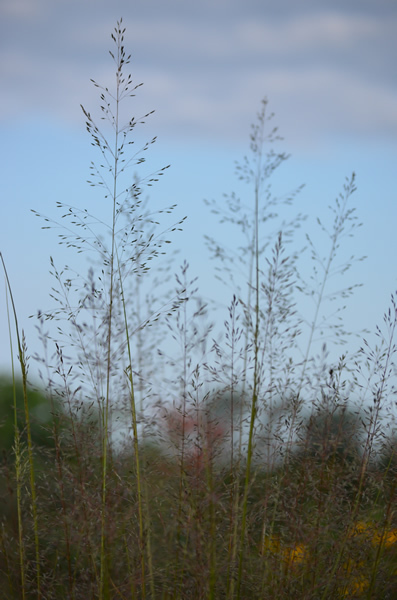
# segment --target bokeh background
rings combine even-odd
[[[248,151],[250,127],[265,95],[284,141],[278,147],[291,155],[274,179],[275,193],[284,194],[305,183],[293,210],[307,214],[307,230],[315,232],[317,215],[326,223],[328,207],[341,190],[345,179],[355,170],[358,188],[353,201],[363,226],[342,250],[342,261],[352,254],[369,257],[352,268],[348,283],[363,283],[349,302],[345,313],[346,325],[350,330],[373,329],[389,306],[390,294],[396,289],[397,223],[396,172],[397,146],[397,3],[393,0],[300,0],[111,0],[0,0],[0,150],[1,158],[0,249],[6,261],[21,326],[25,330],[30,354],[39,349],[34,320],[27,317],[52,306],[50,295],[49,255],[61,269],[65,263],[84,270],[84,259],[58,245],[57,230],[43,232],[31,209],[57,219],[56,201],[88,208],[107,219],[111,210],[100,191],[87,185],[90,161],[97,158],[86,131],[80,103],[94,114],[100,102],[90,77],[105,85],[112,84],[114,69],[107,50],[112,48],[110,34],[121,15],[126,29],[125,46],[132,56],[130,68],[135,83],[144,83],[131,103],[128,117],[156,110],[137,135],[137,145],[157,134],[157,143],[151,147],[147,170],[172,164],[160,182],[149,191],[154,208],[177,203],[176,219],[188,215],[183,232],[174,238],[174,247],[180,248],[180,261],[186,259],[199,279],[200,293],[227,306],[231,295],[214,281],[214,268],[202,238],[207,232],[230,244],[233,234],[218,226],[202,199],[222,199],[222,194],[236,189],[242,194],[246,193],[234,176],[234,163]],[[0,294],[0,371],[9,371],[10,360],[4,286]]]

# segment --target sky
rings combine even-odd
[[[99,109],[98,91],[89,79],[111,86],[114,70],[108,51],[112,46],[110,35],[120,16],[126,29],[125,42],[134,83],[143,83],[128,109],[130,115],[140,115],[156,110],[138,134],[138,143],[157,135],[157,143],[150,148],[149,168],[171,167],[150,193],[155,208],[177,203],[176,218],[188,217],[174,244],[199,278],[200,291],[205,298],[216,295],[225,306],[230,301],[214,279],[214,267],[202,239],[207,232],[231,244],[234,234],[219,226],[202,200],[222,200],[222,194],[233,191],[250,196],[234,176],[234,164],[248,152],[250,127],[265,96],[282,137],[279,149],[291,155],[274,178],[275,193],[282,195],[305,183],[293,210],[307,215],[306,228],[316,239],[315,218],[329,219],[328,208],[354,170],[358,189],[351,200],[363,225],[340,251],[342,262],[352,254],[369,257],[352,268],[348,283],[362,283],[346,309],[347,328],[375,330],[390,304],[390,296],[397,288],[396,184],[397,134],[397,5],[395,0],[201,0],[197,2],[183,0],[0,0],[0,152],[2,169],[0,211],[0,248],[9,274],[21,328],[25,330],[30,354],[39,349],[33,314],[51,307],[49,257],[53,256],[57,265],[83,263],[57,243],[57,232],[44,232],[31,209],[57,219],[56,201],[94,209],[105,218],[111,214],[100,190],[88,186],[90,160],[98,159],[87,135],[80,104],[93,113]],[[11,366],[4,287],[0,295],[0,372]]]

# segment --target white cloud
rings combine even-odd
[[[267,95],[287,137],[302,136],[316,140],[331,132],[355,135],[397,135],[396,115],[397,87],[393,80],[394,59],[382,44],[385,38],[392,49],[396,44],[393,31],[397,26],[396,20],[333,11],[309,13],[293,18],[264,19],[263,12],[257,20],[251,18],[199,21],[176,13],[161,19],[126,16],[126,48],[132,55],[131,71],[136,82],[146,82],[133,105],[140,115],[144,110],[159,109],[155,121],[160,130],[180,135],[199,135],[217,138],[246,136],[246,128],[263,95]],[[95,17],[65,20],[61,31],[45,27],[38,41],[38,31],[22,28],[16,42],[12,39],[2,52],[0,72],[3,88],[0,99],[0,118],[6,121],[17,116],[29,118],[38,112],[67,121],[81,128],[80,101],[92,111],[97,104],[97,92],[89,86],[89,77],[107,85],[113,80],[113,66],[107,54],[113,22],[110,28],[103,12]],[[26,4],[21,0],[20,11]],[[373,60],[369,65],[368,52]]]
[[[173,19],[157,21],[139,21],[131,19],[128,30],[133,32],[133,42],[136,48],[141,45],[148,46],[149,40],[156,40],[156,45],[173,52],[185,50],[188,56],[193,55],[206,59],[229,61],[234,58],[254,54],[264,58],[278,55],[283,56],[297,52],[318,52],[347,49],[357,44],[374,42],[382,40],[386,34],[391,35],[397,26],[397,19],[385,21],[375,17],[348,15],[328,12],[280,20],[252,19],[248,18],[226,24],[221,29],[218,22],[207,23],[204,30],[201,23],[187,22],[181,19]],[[91,35],[92,41],[100,39],[94,30]]]
[[[6,17],[8,16],[16,18],[20,18],[25,19],[30,17],[39,13],[43,7],[43,2],[39,0],[9,0],[3,2],[0,6],[0,14]]]

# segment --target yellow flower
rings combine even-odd
[[[352,537],[361,536],[371,540],[372,544],[375,546],[379,545],[380,541],[387,548],[388,548],[397,542],[397,530],[395,529],[390,530],[381,534],[376,527],[374,523],[368,523],[360,521],[355,524],[351,534]]]
[[[364,574],[365,565],[363,561],[356,562],[348,559],[346,563],[343,565],[345,574],[349,579],[341,591],[342,595],[346,597],[352,598],[363,593],[367,589],[369,585],[369,581]]]
[[[307,550],[304,545],[299,544],[291,548],[287,548],[283,551],[285,562],[290,566],[292,566],[303,563],[307,558]]]
[[[393,529],[386,533],[385,534],[383,538],[383,544],[384,544],[386,548],[388,548],[397,542],[397,530]]]
[[[283,561],[287,566],[291,566],[303,563],[307,558],[307,550],[305,546],[301,544],[291,547],[287,547],[282,545],[279,538],[276,536],[266,536],[262,548],[262,552],[269,552],[281,556]]]
[[[343,592],[343,595],[349,597],[349,598],[360,595],[368,588],[369,582],[367,578],[362,575],[357,575],[348,583]]]
[[[373,524],[368,523],[360,521],[358,521],[358,522],[354,524],[351,534],[352,537],[360,536],[364,536],[368,538],[373,537],[374,533],[374,528]]]

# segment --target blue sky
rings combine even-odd
[[[150,194],[155,207],[178,203],[177,216],[188,216],[183,233],[174,241],[199,277],[200,290],[205,297],[215,295],[226,305],[229,296],[213,281],[213,267],[202,239],[207,230],[230,244],[233,234],[217,226],[202,199],[222,199],[222,193],[235,190],[247,194],[234,177],[234,163],[248,151],[250,126],[265,95],[284,140],[279,147],[292,155],[274,179],[275,193],[283,194],[304,183],[295,211],[308,214],[307,228],[312,234],[317,215],[326,220],[328,207],[341,190],[345,179],[355,170],[358,189],[352,200],[363,226],[348,247],[341,247],[342,257],[369,255],[367,260],[354,266],[348,283],[364,283],[349,302],[346,313],[347,327],[373,330],[389,305],[390,294],[397,289],[396,183],[397,135],[397,73],[394,65],[397,54],[397,6],[394,0],[365,1],[224,0],[192,2],[185,0],[116,0],[104,2],[100,0],[3,0],[0,4],[0,147],[2,170],[0,216],[0,248],[8,268],[21,326],[25,329],[30,353],[39,348],[34,323],[27,316],[50,306],[49,255],[60,265],[82,263],[58,245],[55,233],[43,231],[30,209],[57,218],[56,201],[91,207],[105,216],[107,209],[100,191],[86,185],[90,161],[96,159],[85,129],[80,103],[94,114],[98,106],[98,95],[89,78],[108,85],[113,81],[113,66],[107,51],[111,48],[110,33],[121,15],[126,28],[125,45],[132,58],[130,69],[135,83],[145,82],[130,106],[130,114],[139,115],[150,110],[156,111],[141,131],[142,140],[158,135],[148,162],[152,167],[172,166]],[[4,291],[0,295],[0,370],[8,369],[10,363]]]

